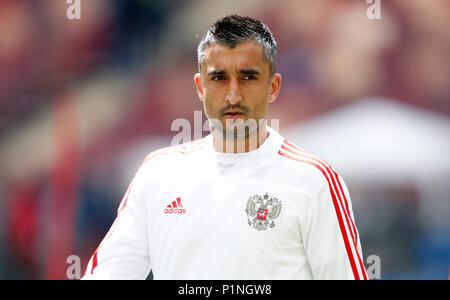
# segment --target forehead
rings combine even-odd
[[[204,60],[202,65],[205,71],[209,71],[219,69],[227,70],[234,69],[248,69],[252,68],[260,70],[269,69],[269,65],[264,59],[264,49],[262,45],[252,41],[237,44],[234,48],[225,45],[213,44],[209,45],[205,52]]]

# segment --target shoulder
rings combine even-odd
[[[144,162],[150,161],[156,158],[160,158],[166,156],[183,155],[187,155],[195,152],[203,148],[205,143],[205,139],[204,138],[195,140],[194,141],[167,147],[161,148],[151,152],[145,157]]]
[[[169,167],[171,165],[178,165],[182,163],[184,159],[191,159],[193,155],[201,151],[204,147],[205,143],[205,139],[203,137],[202,139],[198,139],[191,142],[170,146],[158,149],[151,152],[145,157],[138,170],[144,171],[150,167],[153,169],[158,166],[161,166],[165,168]]]
[[[307,181],[310,190],[315,190],[326,185],[338,185],[342,180],[340,176],[330,163],[323,159],[302,149],[293,143],[285,139],[278,150],[279,160],[288,173],[297,178],[302,177],[302,181]]]

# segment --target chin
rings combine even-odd
[[[257,133],[259,126],[248,126],[243,125],[239,126],[236,126],[233,128],[223,130],[223,137],[229,140],[239,140],[244,139],[252,135]]]

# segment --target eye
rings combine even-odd
[[[214,76],[211,78],[213,81],[217,81],[224,80],[224,76],[220,75],[215,75],[217,76]]]
[[[243,78],[243,79],[248,81],[249,80],[254,80],[257,78],[255,76],[251,75],[245,75]]]

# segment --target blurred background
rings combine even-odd
[[[371,254],[380,257],[380,279],[448,279],[450,264],[450,101],[449,24],[450,2],[446,0],[381,0],[381,19],[369,19],[367,13],[370,6],[365,0],[283,0],[279,1],[259,0],[194,0],[178,1],[156,0],[81,0],[81,19],[69,20],[65,14],[70,5],[60,0],[0,0],[0,279],[66,279],[67,257],[74,254],[80,257],[82,275],[91,256],[113,222],[121,199],[138,166],[149,152],[168,145],[177,133],[170,129],[174,119],[185,118],[193,124],[194,112],[203,110],[194,88],[193,77],[197,70],[196,49],[202,35],[217,18],[233,13],[258,18],[268,25],[278,42],[278,71],[284,76],[280,96],[270,107],[269,119],[279,119],[280,133],[304,149],[329,161],[345,180],[351,193],[355,218],[363,248],[364,262]]]

